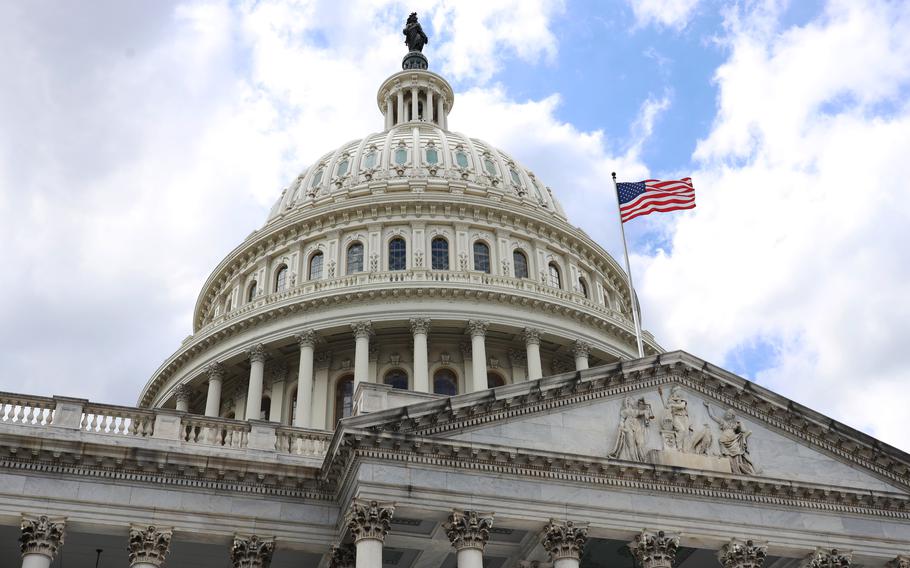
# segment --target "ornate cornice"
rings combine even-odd
[[[852,562],[852,552],[846,551],[840,551],[837,549],[825,549],[819,548],[807,556],[800,565],[800,568],[849,568]]]
[[[425,335],[429,333],[431,322],[429,318],[411,318],[409,322],[412,334],[423,334]]]
[[[21,520],[20,549],[22,555],[39,554],[47,557],[53,561],[60,546],[64,544],[65,528],[65,518],[59,517],[49,517],[45,515],[23,515]]]
[[[587,524],[577,524],[572,521],[551,519],[544,530],[542,545],[547,552],[552,563],[560,559],[567,558],[579,560],[583,552],[587,539]]]
[[[734,538],[720,549],[717,554],[718,559],[723,568],[761,568],[765,560],[767,551],[767,543],[759,543],[752,540],[742,541]]]
[[[467,323],[467,330],[468,334],[472,337],[484,337],[486,333],[489,322],[484,320],[469,320]]]
[[[234,537],[230,553],[233,568],[269,568],[275,545],[274,538],[263,538],[256,535],[243,535],[237,534]]]
[[[331,556],[329,562],[329,568],[355,568],[356,562],[356,558],[355,547],[350,544],[333,545],[331,552]]]
[[[467,510],[463,511],[454,510],[449,516],[444,526],[446,534],[456,551],[468,548],[483,550],[489,537],[489,532],[492,527],[493,519],[493,514]]]
[[[129,531],[128,552],[130,565],[140,564],[149,564],[159,567],[163,564],[167,557],[173,531],[169,528],[160,528],[153,525],[131,525]]]
[[[641,568],[672,568],[679,545],[679,538],[675,536],[669,536],[662,531],[652,532],[643,529],[628,546],[632,554]]]
[[[390,529],[391,520],[394,514],[394,505],[390,503],[380,503],[376,501],[369,501],[354,499],[346,516],[346,523],[352,534],[355,542],[366,539],[384,541],[386,535]]]
[[[248,348],[247,352],[249,359],[251,363],[260,362],[265,363],[267,356],[264,345],[261,343],[257,343]]]

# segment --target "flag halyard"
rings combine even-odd
[[[657,180],[651,179],[638,182],[618,182],[616,186],[622,224],[639,216],[647,215],[653,212],[665,212],[695,208],[695,193],[691,178],[686,177],[679,180]]]

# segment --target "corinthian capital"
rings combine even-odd
[[[585,342],[580,340],[576,340],[573,345],[572,353],[574,357],[588,357],[590,352],[590,345]]]
[[[266,358],[266,354],[265,349],[263,344],[259,343],[260,344],[255,344],[248,349],[248,355],[251,362],[265,362]]]
[[[523,329],[523,333],[526,345],[531,344],[540,344],[540,331],[533,328],[527,327]]]
[[[163,564],[168,554],[173,530],[169,528],[159,528],[155,526],[131,525],[129,533],[128,552],[130,565],[141,564],[149,564],[159,567]]]
[[[354,334],[355,338],[362,338],[369,337],[373,333],[371,321],[361,321],[357,322],[351,323],[351,328]]]
[[[294,336],[298,343],[300,348],[307,347],[315,347],[318,340],[318,336],[314,330],[303,330],[298,334]]]
[[[577,560],[581,558],[587,539],[587,524],[580,525],[570,521],[563,521],[551,519],[545,529],[542,545],[549,554],[551,562],[555,562],[560,559],[568,558]]]
[[[467,329],[469,334],[473,337],[479,336],[482,337],[486,335],[487,327],[489,322],[482,320],[469,320],[467,323]]]
[[[23,515],[21,522],[20,549],[23,556],[30,554],[41,554],[53,560],[59,548],[64,542],[65,518],[53,518],[43,515],[39,516]]]
[[[852,561],[852,552],[842,552],[837,549],[833,549],[829,550],[818,548],[804,559],[800,566],[802,568],[849,568]]]
[[[274,538],[263,539],[256,535],[238,535],[234,537],[230,553],[233,568],[268,568],[270,564],[274,550]]]
[[[176,387],[175,393],[175,399],[179,402],[189,402],[192,394],[191,390],[186,384],[181,384]]]
[[[366,539],[378,540],[382,542],[390,529],[391,520],[394,513],[394,505],[390,503],[380,503],[376,501],[368,501],[356,499],[352,502],[351,507],[346,516],[346,524],[351,531],[355,542]]]
[[[761,568],[764,562],[766,556],[767,546],[763,543],[757,543],[751,540],[743,541],[732,539],[729,543],[725,544],[718,552],[717,556],[721,564],[725,568]]]
[[[679,537],[665,535],[664,531],[652,532],[643,529],[640,534],[635,536],[635,540],[627,545],[641,568],[672,568],[679,544]]]
[[[216,361],[211,363],[207,366],[205,370],[208,375],[210,380],[213,379],[221,380],[225,374],[225,369],[222,363]]]
[[[412,334],[428,334],[430,327],[430,319],[426,318],[411,318],[409,322],[411,328]]]
[[[344,544],[332,547],[331,556],[329,564],[329,568],[355,568],[356,559],[354,546],[349,544]]]
[[[453,511],[450,515],[448,521],[444,526],[447,535],[456,551],[468,548],[483,550],[489,536],[489,532],[492,527],[493,518],[492,514],[479,513],[475,511]]]

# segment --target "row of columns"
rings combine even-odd
[[[291,424],[300,427],[315,427],[307,413],[312,405],[314,381],[314,351],[319,338],[314,330],[306,330],[295,336],[300,350],[298,377],[298,401]],[[414,391],[431,393],[428,356],[428,337],[431,324],[429,318],[411,318],[409,322],[413,338]],[[267,355],[263,344],[256,344],[247,349],[250,365],[244,420],[260,419],[265,368]],[[472,362],[472,384],[465,384],[469,393],[487,389],[487,362],[485,342],[489,322],[482,320],[470,320],[467,324],[467,332],[471,340]],[[354,372],[354,392],[360,383],[369,380],[369,358],[370,342],[374,334],[371,321],[361,321],[350,324],[355,341]],[[216,362],[207,367],[208,381],[205,416],[219,417],[224,373],[224,366]],[[540,330],[526,327],[522,333],[525,340],[528,380],[537,380],[543,376],[540,352]],[[270,401],[270,420],[280,420],[287,369],[281,365],[272,370],[272,395]],[[578,340],[572,345],[576,371],[587,369],[590,350],[588,343]],[[188,411],[190,391],[182,384],[176,394],[177,410]]]
[[[408,113],[406,113],[405,94],[405,88],[399,89],[395,95],[395,103],[391,96],[386,99],[385,126],[387,130],[396,125],[394,118],[397,114],[398,120],[397,124],[417,120],[419,115],[420,88],[411,86],[411,105]],[[433,90],[427,88],[424,112],[422,120],[426,122],[434,122],[442,128],[447,129],[445,98],[441,96],[435,99],[435,107]],[[393,115],[393,104],[397,110]]]

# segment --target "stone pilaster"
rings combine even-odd
[[[476,511],[454,511],[449,515],[448,522],[443,525],[447,535],[456,551],[466,548],[478,549],[482,551],[489,537],[489,532],[492,527],[493,517],[492,513],[480,513]]]
[[[355,550],[354,546],[347,544],[340,544],[342,545],[333,546],[329,563],[329,568],[354,568],[356,559]]]
[[[274,550],[274,538],[262,538],[256,535],[241,535],[237,534],[234,537],[230,553],[233,568],[268,568],[270,564]]]
[[[380,503],[376,501],[368,501],[356,499],[352,502],[351,507],[346,516],[346,523],[353,536],[355,543],[367,539],[383,542],[390,528],[391,521],[394,514],[394,505],[390,503]]]
[[[129,539],[127,548],[130,566],[147,565],[158,567],[162,566],[167,557],[172,536],[172,529],[147,525],[130,525]]]
[[[848,551],[840,551],[837,549],[827,549],[817,548],[815,551],[807,556],[800,565],[800,568],[849,568],[852,562],[852,552]]]
[[[717,556],[720,563],[724,568],[761,568],[765,560],[768,545],[750,540],[743,541],[736,539],[731,539],[731,541],[723,546],[718,552]]]
[[[580,560],[587,540],[587,524],[577,524],[572,521],[563,521],[555,519],[551,519],[545,528],[542,543],[544,549],[548,552],[551,562],[556,562],[561,559],[567,558],[576,560]]]
[[[674,563],[679,544],[679,537],[669,536],[662,531],[652,532],[643,529],[628,546],[641,568],[672,568]]]
[[[65,518],[57,517],[23,515],[21,520],[20,549],[23,557],[34,554],[44,556],[53,561],[60,547],[64,544],[65,528]]]

